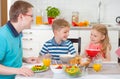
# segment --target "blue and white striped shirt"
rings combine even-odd
[[[75,48],[73,46],[72,42],[70,40],[62,41],[61,44],[58,44],[56,43],[54,38],[50,40],[46,42],[45,42],[44,46],[42,48],[40,53],[41,55],[48,54],[48,53],[51,54],[53,59],[57,60],[61,59],[58,57],[63,54],[71,54],[71,55],[76,53]]]

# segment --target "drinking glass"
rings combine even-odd
[[[44,65],[48,67],[50,66],[51,62],[51,55],[47,54],[48,55],[44,55],[42,59],[43,65]]]
[[[61,60],[53,60],[55,59],[51,60],[51,64],[54,65],[62,65],[63,64]]]
[[[98,56],[96,56],[93,61],[93,65],[91,66],[93,66],[93,70],[97,72],[101,71],[102,67],[102,59]]]

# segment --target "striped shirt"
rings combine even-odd
[[[71,54],[71,55],[76,53],[75,48],[73,46],[72,42],[70,40],[62,41],[61,44],[58,44],[56,43],[54,38],[50,40],[46,42],[45,42],[44,46],[42,48],[40,53],[41,55],[48,54],[48,53],[52,55],[52,59],[59,60],[60,59],[59,56],[65,54]]]

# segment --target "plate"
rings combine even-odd
[[[33,65],[31,68],[32,71],[36,73],[41,72],[42,72],[46,71],[50,68],[43,65]]]

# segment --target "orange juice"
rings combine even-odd
[[[98,63],[94,63],[93,66],[93,70],[95,70],[97,72],[101,70],[102,66],[102,65]]]
[[[36,16],[36,24],[38,25],[42,24],[42,16]]]
[[[48,67],[49,67],[51,63],[51,59],[47,58],[45,59],[44,57],[43,62],[43,64]]]

